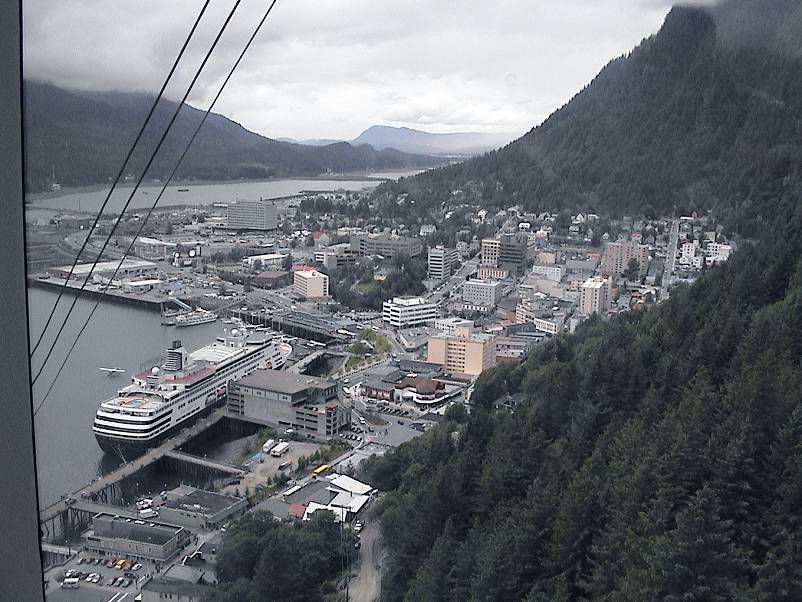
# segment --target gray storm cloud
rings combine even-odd
[[[389,3],[372,0],[281,0],[221,100],[217,109],[251,129],[270,136],[350,138],[372,124],[403,125],[437,131],[495,131],[524,132],[570,98],[611,59],[627,51],[659,28],[670,4],[661,0],[501,0],[491,3],[475,1],[415,0]],[[97,0],[26,0],[24,4],[24,70],[27,77],[79,89],[156,91],[200,8],[200,2]],[[198,87],[189,98],[193,105],[204,106],[267,5],[267,1],[244,0]],[[232,3],[214,0],[170,94],[179,97]]]

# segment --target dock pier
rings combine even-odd
[[[199,418],[196,422],[162,444],[81,488],[40,510],[40,532],[42,541],[51,543],[66,540],[72,535],[79,533],[89,525],[93,516],[100,512],[110,512],[117,515],[135,518],[135,515],[114,504],[124,497],[126,483],[131,483],[140,472],[154,468],[158,464],[164,463],[172,468],[179,468],[194,476],[213,476],[228,477],[245,475],[245,471],[236,467],[176,450],[228,416],[224,408],[217,408],[206,417]]]

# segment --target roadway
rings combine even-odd
[[[662,301],[669,298],[669,288],[670,286],[675,264],[679,231],[679,220],[674,219],[672,222],[668,250],[664,268],[660,294],[660,300]]]
[[[428,299],[433,302],[439,303],[449,296],[451,292],[459,287],[464,283],[468,276],[474,273],[478,268],[478,261],[474,259],[468,261],[461,266],[459,270],[448,279],[442,287],[433,291],[429,294]]]
[[[360,535],[361,544],[358,570],[355,576],[349,584],[349,597],[355,602],[375,602],[379,599],[380,593],[381,576],[380,571],[383,554],[381,544],[380,528],[377,522],[373,519],[370,512],[364,517],[365,525]]]

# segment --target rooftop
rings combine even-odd
[[[408,306],[412,306],[423,305],[429,303],[422,297],[396,297],[392,299],[392,303],[397,305]]]
[[[295,271],[295,277],[298,278],[310,279],[315,278],[329,278],[326,275],[316,270],[304,270],[302,271]]]
[[[118,265],[120,266],[120,271],[135,269],[156,269],[156,264],[149,261],[125,258],[121,266],[119,260],[99,262],[95,265],[93,273],[107,272],[116,270]],[[92,269],[93,263],[80,264],[76,265],[72,271],[73,276],[87,276]],[[70,271],[71,266],[60,266],[52,269],[57,271],[66,272]]]
[[[241,385],[246,386],[289,394],[299,393],[309,388],[327,388],[333,386],[333,383],[306,375],[285,371],[266,369],[260,369],[237,381]]]
[[[152,245],[162,245],[166,246],[175,247],[177,243],[168,242],[153,238],[141,236],[137,237],[137,244]]]
[[[103,512],[93,516],[93,527],[95,535],[118,539],[123,539],[158,545],[163,545],[178,535],[184,528],[163,523],[140,520],[132,520]]]
[[[187,493],[185,488],[179,488],[170,493],[176,493],[180,496],[165,503],[167,507],[196,513],[202,513],[208,515],[212,515],[224,510],[241,501],[241,499],[229,496],[197,489],[193,489]]]

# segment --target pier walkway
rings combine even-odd
[[[101,504],[95,504],[87,499],[111,487],[149,465],[158,461],[171,452],[178,455],[180,459],[189,461],[183,455],[193,459],[197,457],[173,451],[180,446],[221,420],[226,415],[225,408],[219,408],[212,412],[208,417],[202,418],[173,437],[166,440],[158,447],[148,450],[145,454],[125,463],[118,468],[58,501],[40,510],[40,523],[48,522],[72,507],[83,511],[83,506],[96,505],[100,507],[101,512],[109,509]],[[204,466],[231,473],[232,467],[210,462]],[[119,510],[115,510],[115,514],[123,514]]]
[[[202,457],[178,451],[166,451],[164,456],[185,462],[195,464],[212,469],[238,476],[244,475],[246,471],[224,463],[207,459]]]

